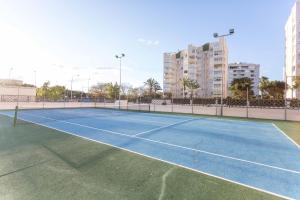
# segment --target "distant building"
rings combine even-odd
[[[0,79],[0,86],[21,86],[23,83],[24,82],[20,80],[10,79]]]
[[[284,78],[289,86],[293,86],[293,81],[296,76],[300,76],[300,2],[296,2],[293,7],[290,14],[285,26],[285,63]],[[293,89],[289,88],[286,94],[287,98],[300,98],[300,89],[296,90],[291,90]]]
[[[0,79],[0,101],[3,102],[23,101],[35,101],[36,99],[36,88],[34,87],[25,86],[21,80],[4,79]]]
[[[220,38],[218,42],[209,43],[199,46],[189,45],[187,49],[183,50],[173,53],[164,53],[164,70],[163,85],[164,93],[172,93],[173,97],[178,98],[184,97],[184,91],[182,83],[183,78],[187,78],[195,80],[199,83],[200,87],[197,91],[194,91],[194,95],[197,97],[221,97],[222,81],[222,68],[223,72],[224,81],[223,88],[224,88],[223,95],[225,98],[227,95],[227,77],[228,53],[227,46],[226,42],[224,38]],[[189,96],[190,92],[188,91],[187,97]]]
[[[230,87],[231,83],[234,79],[247,77],[251,79],[253,84],[253,90],[255,96],[259,95],[259,84],[260,78],[259,80],[260,70],[260,66],[259,64],[245,63],[241,63],[243,62],[239,63],[234,63],[228,64],[228,88]],[[230,97],[230,93],[229,91],[229,95]]]

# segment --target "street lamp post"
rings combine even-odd
[[[71,101],[73,98],[73,91],[72,93],[73,88],[72,87],[74,79],[75,76],[78,77],[79,77],[79,74],[76,74],[78,75],[73,75],[71,81]]]
[[[119,76],[119,110],[121,107],[120,101],[121,99],[121,62],[123,57],[125,57],[125,54],[123,53],[120,55],[115,55],[116,58],[119,59],[120,64],[119,67],[119,71],[120,75]]]
[[[224,87],[224,66],[222,63],[221,76],[221,116],[223,116],[223,103]],[[218,33],[214,33],[213,36],[215,38],[223,38],[234,34],[235,33],[234,29],[229,29],[229,33],[227,34],[219,35]],[[223,52],[224,54],[224,40],[223,42],[223,46],[222,44]]]

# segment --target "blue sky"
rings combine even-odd
[[[235,28],[236,34],[228,39],[229,53],[229,62],[243,61],[261,64],[261,73],[273,79],[282,79],[282,74],[284,63],[284,25],[295,0],[234,0],[196,1],[154,0],[150,1],[142,0],[78,1],[62,0],[0,0],[0,78],[8,78],[10,69],[12,67],[11,78],[19,78],[30,83],[34,83],[34,70],[37,70],[37,81],[39,85],[46,80],[50,80],[54,84],[70,85],[70,80],[73,75],[80,74],[74,84],[75,89],[87,88],[87,78],[91,77],[91,84],[98,82],[113,82],[118,80],[118,63],[113,56],[118,53],[125,53],[123,76],[123,82],[129,83],[135,86],[141,85],[148,77],[152,77],[162,83],[163,69],[163,52],[174,51],[185,48],[190,44],[200,45],[213,40],[212,34],[216,32],[225,33],[230,28]]]

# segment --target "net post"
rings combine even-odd
[[[18,104],[15,108],[14,120],[13,125],[15,128],[16,126],[18,113]]]

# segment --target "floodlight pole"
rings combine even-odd
[[[120,105],[121,95],[121,66],[122,62],[121,62],[123,57],[125,57],[125,54],[123,53],[119,55],[115,55],[116,58],[119,59],[120,64],[119,65],[119,109],[121,109],[121,103]]]
[[[223,103],[224,87],[224,71],[223,66],[222,64],[221,75],[222,75],[221,78],[222,83],[221,84],[221,113],[220,113],[222,117],[223,115]],[[222,38],[233,35],[235,31],[233,30],[235,29],[229,29],[229,33],[227,34],[219,35],[218,33],[214,33],[213,36],[215,38]],[[223,44],[223,54],[224,52],[224,42]]]

